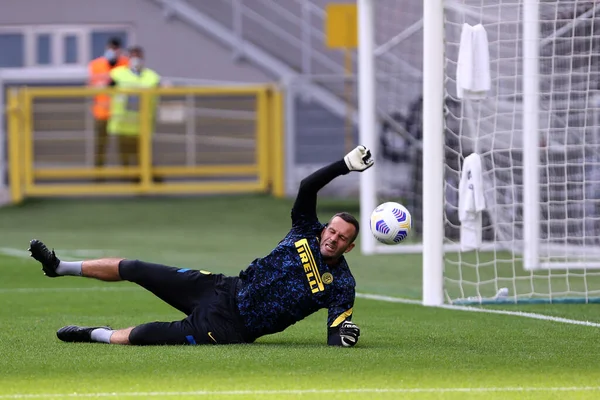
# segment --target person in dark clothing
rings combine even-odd
[[[111,258],[73,262],[62,261],[39,240],[31,240],[29,249],[32,257],[42,264],[42,269],[48,277],[58,277],[66,275],[81,276],[107,281],[127,280],[142,286],[170,305],[188,315],[184,320],[171,322],[153,322],[118,330],[103,326],[87,327],[69,325],[57,330],[58,339],[67,342],[96,342],[116,344],[147,345],[214,344],[251,343],[262,336],[279,332],[321,309],[328,308],[327,341],[329,345],[350,347],[356,345],[361,330],[351,321],[355,296],[355,282],[343,254],[352,250],[359,231],[359,222],[351,215],[344,212],[335,214],[326,225],[319,222],[316,211],[318,191],[337,177],[353,171],[363,172],[375,163],[368,148],[359,145],[341,160],[332,163],[311,174],[302,181],[291,212],[292,228],[268,256],[255,259],[239,276],[233,277],[203,271],[172,267],[135,260]]]

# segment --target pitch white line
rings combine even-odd
[[[0,395],[0,399],[21,399],[59,397],[71,398],[72,397],[154,397],[159,396],[163,397],[180,396],[223,396],[258,395],[294,395],[327,394],[338,394],[343,393],[347,394],[360,393],[402,393],[406,394],[415,393],[478,393],[495,392],[499,393],[506,392],[579,392],[600,391],[600,387],[594,386],[589,387],[508,387],[456,388],[383,388],[329,389],[285,390],[243,390],[221,391],[197,391],[165,392],[109,392],[87,393],[53,393]]]
[[[443,305],[437,307],[445,309],[461,311],[477,312],[493,314],[497,314],[514,316],[535,319],[562,323],[586,326],[600,328],[600,323],[592,322],[588,321],[576,320],[559,317],[550,316],[542,314],[518,311],[513,311],[490,309],[465,306]],[[422,305],[421,301],[410,299],[378,295],[357,293],[356,297],[361,298],[389,302],[416,305]]]
[[[2,254],[10,256],[22,258],[29,257],[30,255],[29,251],[18,249],[12,248],[0,247],[0,254]]]
[[[422,305],[422,302],[418,300],[395,297],[380,295],[364,293],[356,293],[356,298],[361,298],[380,301],[396,303],[408,304],[415,305]]]
[[[463,311],[478,312],[515,316],[528,318],[548,321],[593,327],[600,328],[600,323],[588,321],[570,319],[542,314],[518,311],[513,311],[489,309],[465,306],[459,306],[445,305],[440,308]]]
[[[83,258],[90,258],[102,257],[107,254],[111,254],[111,250],[92,250],[88,249],[74,250],[62,250],[58,249],[54,250],[61,255],[61,259],[68,260],[75,260]],[[21,249],[5,247],[0,247],[0,254],[2,254],[19,258],[29,258],[30,256],[29,251]]]
[[[95,286],[93,287],[62,287],[46,288],[42,287],[38,288],[6,288],[0,289],[0,294],[12,294],[25,293],[29,294],[34,293],[61,292],[91,292],[95,291],[100,292],[108,292],[131,291],[140,291],[144,289],[136,286],[130,287],[115,287],[111,286],[99,287]]]

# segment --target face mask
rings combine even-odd
[[[116,52],[112,49],[107,49],[104,54],[104,57],[108,59],[108,60],[112,60],[116,59]]]
[[[112,49],[107,49],[104,54],[104,56],[108,61],[111,66],[113,66],[115,65],[117,61],[117,57],[116,52]]]
[[[130,68],[136,71],[140,71],[143,65],[143,60],[140,58],[136,57],[132,57],[129,61]]]

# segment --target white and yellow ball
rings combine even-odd
[[[410,213],[405,207],[398,203],[394,202],[386,202],[378,206],[371,214],[370,225],[372,233],[379,242],[389,245],[397,244],[406,239],[410,232],[412,227],[412,218]]]

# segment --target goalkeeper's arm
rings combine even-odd
[[[292,211],[292,218],[293,222],[303,219],[317,219],[316,211],[317,195],[318,191],[320,190],[338,176],[344,175],[352,171],[364,171],[373,165],[373,160],[370,151],[363,146],[358,146],[344,157],[344,159],[332,163],[316,171],[302,180]]]
[[[327,329],[328,335],[328,345],[350,347],[354,346],[358,341],[360,334],[360,330],[357,325],[352,322],[353,309],[355,296],[355,290],[353,286],[342,293],[339,293],[335,302],[330,305],[328,309]]]

